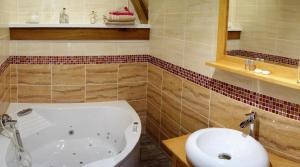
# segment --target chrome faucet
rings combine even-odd
[[[21,152],[25,151],[23,149],[23,144],[21,138],[20,133],[18,129],[16,127],[17,120],[13,120],[9,115],[5,114],[4,114],[0,116],[0,121],[3,123],[0,125],[5,126],[1,128],[3,129],[0,129],[0,134],[5,127],[9,127],[12,131],[15,139],[17,143],[16,143],[18,146],[19,151]]]
[[[240,127],[243,128],[247,128],[245,127],[249,126],[249,136],[253,136],[251,137],[255,138],[255,124],[254,126],[256,116],[256,112],[252,112],[244,115],[249,116],[248,119],[240,123]]]
[[[9,115],[5,114],[4,114],[0,116],[0,120],[2,123],[2,125],[6,127],[7,126],[12,127],[16,125],[17,121],[18,120],[12,120],[12,119]]]

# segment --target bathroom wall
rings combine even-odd
[[[277,55],[290,58],[299,59],[300,46],[299,37],[300,33],[299,29],[300,5],[300,1],[290,0],[271,0],[267,1],[247,0],[230,0],[231,4],[230,9],[230,21],[234,27],[242,27],[242,34],[240,42],[240,49],[245,50],[269,54]]]
[[[8,106],[9,102],[10,89],[9,88],[9,68],[7,68],[9,64],[6,61],[9,55],[9,36],[8,21],[9,21],[7,17],[9,15],[10,11],[9,12],[10,6],[10,1],[8,0],[1,0],[0,3],[0,88],[0,114],[3,114],[6,110]]]
[[[39,15],[41,23],[58,23],[59,19],[59,14],[64,7],[66,8],[70,18],[70,23],[90,23],[89,15],[92,11],[96,11],[99,19],[99,23],[103,23],[102,19],[104,14],[111,10],[115,10],[121,7],[127,6],[127,0],[25,0],[27,1],[21,0],[11,0],[13,4],[13,8],[9,8],[14,12],[10,19],[10,23],[23,23],[27,22],[31,15],[34,14]],[[132,5],[130,5],[131,10],[134,11]]]
[[[216,56],[218,8],[218,0],[191,0],[187,1],[175,0],[153,0],[150,4],[150,22],[151,26],[150,55],[160,59],[149,63],[148,74],[148,95],[147,131],[158,141],[163,139],[175,137],[180,135],[192,132],[200,128],[213,127],[226,127],[244,131],[248,129],[239,129],[239,123],[246,118],[245,114],[255,110],[258,114],[257,121],[257,138],[264,144],[266,148],[284,157],[300,162],[300,145],[298,141],[300,140],[300,121],[288,118],[291,113],[295,114],[297,119],[299,115],[299,111],[292,112],[292,108],[300,104],[299,97],[300,92],[295,90],[278,86],[228,73],[223,71],[215,70],[205,65],[205,61],[215,60]],[[277,104],[273,100],[277,101],[284,100],[292,103],[290,106],[286,106],[286,109],[280,108],[284,103]],[[261,105],[274,105],[275,109],[266,111],[258,108],[265,108]],[[264,100],[267,95],[270,99]]]

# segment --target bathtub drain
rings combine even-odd
[[[70,134],[68,135],[73,135],[74,134],[74,130],[70,130],[68,133]]]

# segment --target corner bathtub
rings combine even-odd
[[[17,126],[21,134],[25,150],[32,156],[32,167],[111,167],[115,166],[120,167],[139,167],[139,141],[141,133],[141,123],[139,117],[131,106],[125,101],[118,102],[102,102],[98,103],[66,104],[9,104],[8,114],[14,119],[18,120]],[[7,137],[0,135],[0,167],[17,167],[16,157],[13,145]],[[33,108],[32,113],[22,117],[15,116],[17,112],[27,108]]]

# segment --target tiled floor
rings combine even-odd
[[[140,167],[171,167],[171,162],[168,156],[162,149],[157,146],[152,139],[152,138],[147,135],[142,135],[141,140],[141,156]]]

